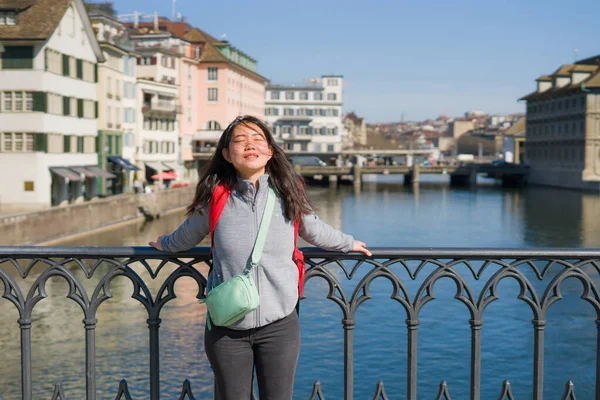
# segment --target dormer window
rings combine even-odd
[[[4,12],[0,11],[0,26],[3,25],[16,25],[16,13],[14,12]]]

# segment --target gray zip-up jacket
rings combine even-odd
[[[260,297],[259,307],[228,328],[242,330],[260,327],[286,317],[294,310],[298,300],[298,269],[292,259],[294,248],[294,223],[285,217],[285,208],[282,200],[277,197],[262,256],[254,272],[254,277]],[[209,287],[215,287],[224,281],[241,273],[250,266],[252,252],[260,223],[266,205],[269,175],[264,175],[259,178],[258,191],[250,181],[240,180],[244,193],[233,190],[220,217],[214,233],[213,254],[213,269],[208,283]],[[299,227],[299,236],[309,243],[326,250],[348,252],[352,250],[354,239],[324,223],[315,214],[303,215]],[[181,226],[171,234],[162,239],[161,244],[164,250],[170,252],[185,251],[197,245],[209,232],[209,210],[205,210],[204,214],[196,212],[185,220]]]

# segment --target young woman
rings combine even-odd
[[[213,232],[213,267],[207,287],[213,288],[234,276],[242,273],[248,265],[268,196],[269,186],[273,188],[277,196],[261,259],[255,270],[260,306],[229,327],[214,326],[205,330],[205,350],[215,376],[215,400],[237,400],[250,398],[253,373],[255,367],[261,400],[292,400],[294,376],[299,355],[300,341],[298,318],[295,308],[298,301],[298,269],[292,258],[295,246],[294,221],[299,221],[299,236],[311,244],[332,251],[358,251],[370,256],[365,244],[332,228],[317,217],[302,185],[302,180],[275,141],[267,125],[254,116],[237,117],[224,131],[206,171],[198,183],[194,199],[187,211],[188,217],[178,229],[169,235],[164,235],[149,244],[157,249],[170,252],[184,251],[197,245],[209,232],[209,208],[212,195],[217,185],[223,184],[232,191]]]

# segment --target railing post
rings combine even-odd
[[[406,321],[408,332],[408,339],[407,343],[408,347],[407,352],[407,400],[417,400],[417,340],[418,326],[420,322],[418,319],[414,320],[407,319]]]
[[[32,400],[32,373],[31,369],[32,365],[31,360],[31,333],[32,319],[19,319],[18,321],[21,331],[21,356],[22,378],[22,400]]]
[[[544,362],[544,332],[546,324],[546,320],[538,320],[534,319],[532,322],[534,326],[534,369],[533,374],[534,384],[533,388],[534,392],[533,400],[543,400],[543,384]]]
[[[596,363],[596,371],[595,394],[595,399],[600,399],[600,319],[599,319],[595,321],[597,326],[597,341],[596,352],[597,356]]]
[[[95,330],[97,322],[97,319],[88,320],[84,319],[83,321],[86,331],[86,390],[87,400],[96,400],[96,386],[95,357]]]
[[[471,395],[470,400],[480,400],[481,364],[481,329],[483,321],[481,320],[470,320],[471,330]]]
[[[344,331],[344,400],[353,400],[354,367],[353,338],[356,320],[344,319],[342,320]]]
[[[150,346],[150,397],[151,400],[159,400],[160,396],[160,388],[159,351],[159,330],[161,318],[147,319],[150,334],[150,338],[149,342]]]

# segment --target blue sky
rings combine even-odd
[[[323,74],[342,74],[348,83],[344,91],[344,112],[354,111],[371,122],[398,121],[404,111],[407,120],[420,120],[441,115],[458,116],[469,110],[479,110],[491,113],[523,112],[525,106],[516,100],[535,88],[535,79],[540,75],[553,72],[560,64],[572,62],[578,48],[579,59],[600,54],[600,27],[596,19],[600,12],[600,0],[559,1],[551,0],[464,1],[460,0],[415,1],[387,0],[307,0],[303,1],[239,0],[204,1],[200,0],[176,0],[176,10],[186,16],[188,22],[217,37],[224,33],[232,44],[258,60],[258,72],[275,83],[301,84],[304,78],[318,77]],[[171,16],[172,0],[113,0],[118,13],[143,12]]]

